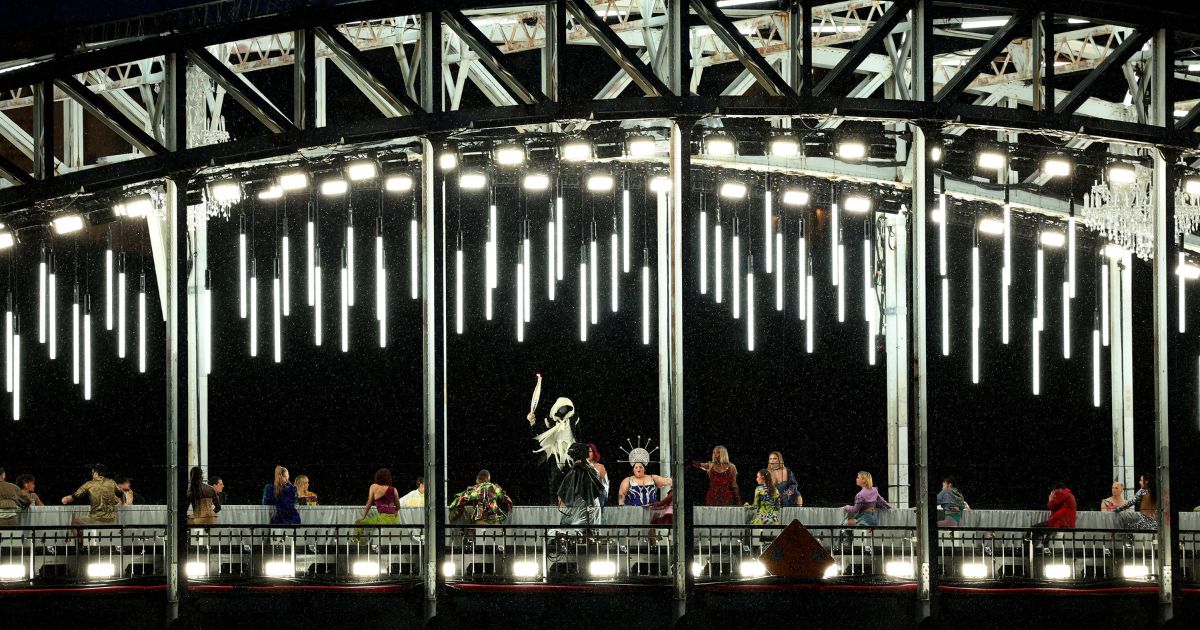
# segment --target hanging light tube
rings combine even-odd
[[[493,288],[491,285],[491,278],[494,276],[495,252],[494,242],[490,241],[485,243],[485,261],[486,266],[485,273],[485,316],[486,320],[491,321],[493,316]]]
[[[974,241],[972,249],[971,288],[971,371],[972,384],[980,383],[979,335],[981,314],[979,297],[980,257],[978,242]]]
[[[13,392],[13,370],[14,366],[13,351],[13,305],[11,290],[7,296],[7,306],[5,320],[5,346],[6,368],[6,392]]]
[[[316,238],[315,229],[315,215],[313,206],[310,204],[308,208],[307,225],[307,300],[308,306],[313,307],[315,304],[315,243]]]
[[[349,284],[349,275],[347,263],[346,249],[343,247],[340,274],[340,313],[341,335],[341,349],[343,353],[347,353],[349,348],[349,329],[348,314],[350,289]]]
[[[714,268],[713,272],[714,280],[715,303],[722,303],[723,297],[723,233],[722,226],[720,222],[720,213],[718,206],[717,221],[714,228]]]
[[[556,225],[552,218],[547,224],[547,293],[549,301],[555,301],[556,297]]]
[[[591,238],[589,248],[590,254],[589,263],[590,278],[589,276],[591,304],[590,302],[591,324],[598,324],[598,248],[596,240],[596,227],[593,221],[591,228]]]
[[[464,261],[462,248],[460,243],[456,250],[455,263],[455,299],[456,333],[461,335],[463,332],[464,316],[463,281],[463,273]]]
[[[118,357],[123,359],[126,355],[126,281],[126,272],[125,255],[123,251],[118,260],[117,287],[117,315],[118,337]]]
[[[650,344],[650,271],[648,264],[648,248],[643,248],[643,254],[642,277],[642,318],[643,344],[646,345]]]
[[[205,376],[211,374],[212,370],[212,306],[211,283],[211,269],[205,269],[204,283],[201,295],[201,308],[203,348],[203,368]],[[120,281],[122,294],[121,303],[123,312],[124,296],[124,279],[123,272]],[[124,334],[124,314],[122,311],[121,317],[122,339]],[[122,346],[122,357],[124,351]]]
[[[524,322],[528,324],[531,320],[531,244],[529,236],[529,226],[527,222],[523,222],[524,237],[522,243],[522,274],[521,278],[522,288],[522,305]]]
[[[739,319],[741,314],[741,288],[740,249],[740,236],[737,229],[737,222],[735,217],[735,228],[732,240],[731,258],[732,268],[732,311],[734,319]]]
[[[845,286],[844,275],[845,247],[842,241],[842,235],[839,233],[835,250],[837,263],[837,274],[839,278],[837,285],[837,300],[838,322],[842,324],[845,320]]]
[[[106,311],[105,324],[106,330],[111,331],[113,327],[113,291],[114,259],[110,232],[107,239],[105,254],[105,313]]]
[[[767,187],[764,194],[764,232],[765,272],[769,274],[773,273],[773,262],[774,258],[772,234],[774,230],[773,223],[773,215],[772,192],[770,188],[769,175],[768,176]]]
[[[247,237],[245,227],[245,217],[243,214],[239,219],[239,293],[240,315],[241,319],[246,319],[248,314],[247,279],[248,252]]]
[[[1032,392],[1035,396],[1040,395],[1040,340],[1042,323],[1036,316],[1032,322]]]
[[[807,263],[808,257],[804,223],[801,219],[798,224],[797,282],[798,310],[799,320],[805,320],[808,315],[807,284],[808,274]]]
[[[611,294],[610,299],[612,312],[617,314],[619,305],[619,286],[618,263],[618,235],[614,226],[614,230],[611,235],[610,242],[610,256],[611,262],[610,269],[611,271],[610,276]]]
[[[387,342],[387,284],[386,269],[384,259],[382,225],[382,215],[378,219],[376,245],[376,316],[379,327],[379,340],[380,348],[386,348]]]
[[[949,287],[948,278],[944,276],[941,279],[941,296],[943,308],[941,313],[942,339],[942,356],[949,356],[950,352],[950,317],[948,305],[949,299]]]
[[[1045,275],[1044,268],[1044,251],[1039,242],[1036,253],[1036,311],[1035,317],[1038,332],[1044,330],[1044,279]]]
[[[1108,348],[1110,336],[1109,289],[1110,274],[1108,261],[1104,260],[1101,265],[1101,276],[1100,280],[1101,290],[1101,325],[1102,345]]]
[[[1093,402],[1093,406],[1097,408],[1101,406],[1101,385],[1100,381],[1101,377],[1100,346],[1100,333],[1098,317],[1094,317],[1094,325],[1092,333],[1092,372],[1093,390],[1092,394]]]
[[[282,235],[282,241],[281,250],[282,258],[280,274],[281,290],[281,312],[283,317],[290,317],[290,241],[287,216],[283,218]]]
[[[49,350],[49,358],[54,361],[57,357],[57,284],[56,261],[52,252],[50,258],[50,268],[48,278],[48,311],[47,319]]]
[[[946,195],[943,190],[939,197],[939,211],[941,216],[941,220],[938,227],[939,231],[939,275],[945,277],[948,271],[947,256],[947,230],[948,218],[946,208]]]
[[[872,258],[872,244],[869,231],[864,234],[863,245],[863,265],[864,299],[864,320],[869,324],[873,321],[873,306],[874,296]]]
[[[834,286],[840,285],[840,256],[839,247],[841,235],[840,234],[840,214],[838,205],[835,201],[832,205],[832,217],[830,237],[831,243],[831,281]]]
[[[139,373],[146,373],[146,291],[145,274],[143,270],[139,278],[138,309],[138,343],[139,365]]]
[[[250,357],[256,357],[258,348],[258,307],[257,302],[258,294],[257,271],[257,262],[256,258],[252,258],[250,262],[249,295],[250,341]]]
[[[1076,218],[1073,213],[1073,203],[1072,205],[1072,213],[1068,219],[1068,270],[1069,296],[1072,300],[1076,298]]]
[[[525,304],[525,268],[523,262],[518,262],[516,269],[516,291],[517,295],[516,304],[517,312],[516,316],[517,338],[518,342],[524,342],[524,326],[526,321]]]
[[[776,291],[776,310],[781,313],[784,309],[784,273],[783,230],[775,232],[775,242],[774,251],[775,259]]]
[[[579,273],[579,292],[580,342],[587,342],[588,316],[588,289],[587,282],[588,278],[587,259],[581,243]]]
[[[810,257],[805,264],[806,272],[805,291],[804,300],[806,303],[806,352],[811,355],[814,350],[814,331],[816,315],[813,309],[814,303],[813,292],[814,288],[813,286],[812,261]]]
[[[420,256],[419,247],[419,226],[418,219],[414,216],[410,221],[410,275],[411,299],[418,299],[419,295],[419,260]]]
[[[564,204],[562,196],[560,194],[555,201],[556,206],[555,225],[556,244],[555,253],[556,264],[554,265],[557,280],[563,280],[565,271],[564,260],[565,245],[564,234]]]
[[[12,344],[13,383],[12,394],[12,417],[14,421],[20,420],[20,415],[21,365],[20,361],[21,339],[19,321],[19,314],[14,316]]]
[[[1002,279],[1002,344],[1008,345],[1010,338],[1010,313],[1009,290],[1011,279],[1011,207],[1006,203],[1003,208],[1003,256]]]
[[[702,208],[700,212],[699,239],[700,262],[699,266],[700,276],[700,294],[707,294],[708,286],[707,247],[708,230],[707,221],[707,211]]]
[[[84,347],[83,366],[83,370],[84,400],[91,400],[92,388],[92,377],[91,326],[91,309],[90,294],[85,296],[85,306],[83,322],[83,343]]]
[[[39,262],[38,327],[38,342],[44,344],[46,341],[47,317],[47,297],[48,255],[43,245]]]
[[[273,335],[274,363],[281,363],[282,359],[282,344],[281,321],[282,310],[281,305],[282,296],[280,271],[278,259],[276,260],[275,267],[275,272],[272,279],[272,301]]]
[[[630,251],[631,247],[630,242],[630,191],[624,188],[623,193],[622,220],[622,269],[623,273],[629,273],[630,269]],[[616,297],[614,292],[614,313],[615,311]]]
[[[73,290],[72,313],[72,383],[78,385],[80,382],[80,338],[81,332],[80,328],[81,320],[79,285],[76,279]]]
[[[353,214],[352,210],[348,210],[347,215],[346,238],[346,244],[343,256],[343,266],[346,270],[346,283],[345,283],[347,294],[346,299],[347,307],[352,307],[355,303],[354,244],[354,233]]]
[[[1181,334],[1186,333],[1186,277],[1183,271],[1186,264],[1186,257],[1182,250],[1178,254],[1177,280],[1178,292],[1177,306],[1178,310],[1178,329]]]
[[[319,245],[314,252],[313,282],[314,286],[314,345],[318,347],[322,345],[323,338],[322,289],[322,266]]]
[[[755,347],[754,296],[754,284],[753,257],[751,253],[748,260],[746,276],[746,287],[747,295],[746,299],[747,331],[747,347],[748,351],[754,351]]]
[[[1063,313],[1063,321],[1062,325],[1063,331],[1063,359],[1071,359],[1070,302],[1070,281],[1066,279],[1063,283],[1063,293],[1062,297]]]

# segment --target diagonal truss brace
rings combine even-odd
[[[848,77],[869,54],[872,48],[883,38],[888,36],[892,31],[907,15],[916,0],[897,0],[878,21],[874,23],[869,31],[860,39],[854,45],[836,66],[814,87],[814,96],[822,96],[829,88],[845,81]]]
[[[1058,102],[1055,110],[1055,114],[1071,114],[1085,102],[1096,83],[1108,72],[1112,69],[1123,65],[1148,42],[1152,35],[1152,31],[1139,30],[1129,36],[1114,50],[1108,55],[1100,65],[1086,75],[1065,98]]]
[[[692,7],[699,16],[730,51],[746,68],[761,86],[772,96],[782,96],[797,97],[794,91],[786,82],[738,30],[732,20],[717,8],[713,0],[691,0]]]
[[[943,87],[935,96],[938,103],[954,99],[965,90],[984,68],[991,64],[998,54],[1014,40],[1023,27],[1030,24],[1031,13],[1023,11],[1012,16],[1005,25],[998,30],[984,45],[980,47],[972,57]]]
[[[605,52],[617,63],[648,96],[657,97],[671,96],[671,91],[646,63],[622,40],[611,29],[598,15],[590,5],[579,0],[570,0],[567,4],[568,9],[581,25],[596,41]]]
[[[161,144],[142,129],[130,124],[129,120],[119,112],[113,104],[95,94],[85,85],[73,77],[68,76],[55,79],[55,84],[73,99],[81,104],[83,108],[143,154],[154,155],[167,151]]]
[[[200,48],[186,50],[186,54],[189,60],[198,66],[230,95],[271,131],[276,134],[298,131],[291,121],[271,103],[255,90],[249,84],[242,76],[235,73],[207,50]]]
[[[19,167],[4,157],[0,155],[0,176],[16,185],[27,184],[31,184],[35,181],[33,177],[23,169]]]
[[[459,9],[443,10],[443,17],[447,26],[478,56],[480,61],[497,77],[501,80],[514,95],[526,104],[533,104],[547,101],[546,96],[538,89],[525,86],[517,77],[516,71],[508,59],[489,38],[480,31]]]
[[[1176,122],[1175,127],[1176,131],[1185,133],[1195,131],[1200,124],[1200,101],[1192,107],[1188,111],[1181,119]]]
[[[383,80],[370,69],[362,52],[356,47],[341,33],[332,27],[319,27],[314,30],[315,34],[333,54],[335,61],[357,87],[362,90],[385,116],[392,118],[422,112],[421,107],[405,93],[396,93],[389,89]]]

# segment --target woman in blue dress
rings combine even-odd
[[[299,513],[296,508],[297,489],[289,480],[289,473],[287,469],[281,466],[276,466],[274,479],[273,483],[267,483],[263,490],[262,505],[271,506],[270,524],[297,524],[301,522]]]
[[[621,484],[618,497],[619,505],[646,506],[659,501],[659,492],[660,488],[671,486],[673,481],[669,478],[651,474],[647,476],[644,464],[639,462],[633,464],[633,475],[625,478]]]

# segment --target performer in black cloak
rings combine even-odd
[[[557,491],[561,514],[560,525],[589,526],[602,524],[602,509],[600,503],[600,497],[603,492],[603,485],[595,468],[588,458],[590,450],[586,444],[577,443],[570,446],[569,453],[572,463],[563,476]]]
[[[582,440],[579,433],[579,419],[575,414],[574,405],[570,399],[563,397],[558,398],[552,406],[549,416],[539,423],[535,413],[541,389],[541,375],[539,374],[530,409],[527,419],[539,448],[533,452],[542,454],[541,463],[546,468],[549,496],[556,496],[560,482],[567,469],[574,461],[570,451],[573,444]],[[587,459],[586,444],[583,459]]]

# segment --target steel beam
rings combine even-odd
[[[668,96],[673,93],[646,63],[622,40],[613,31],[596,13],[590,5],[580,0],[568,0],[567,8],[576,18],[578,22],[596,41],[600,46],[632,79],[648,96]]]
[[[527,104],[544,102],[548,99],[539,89],[526,86],[517,77],[517,70],[504,54],[458,9],[447,9],[442,12],[446,25],[478,56],[480,61],[494,74],[498,77],[517,98]]]
[[[972,57],[942,88],[936,95],[937,103],[954,99],[966,89],[985,67],[990,66],[995,57],[1019,35],[1022,28],[1030,23],[1030,12],[1021,11],[1011,17],[984,45],[980,47]]]
[[[240,75],[233,72],[222,62],[204,48],[187,49],[186,55],[189,60],[202,69],[251,114],[273,133],[278,134],[298,131],[291,121],[272,104],[264,98]]]
[[[301,130],[314,128],[316,124],[316,99],[317,95],[316,68],[317,54],[315,36],[312,29],[302,29],[293,32],[293,109],[292,116],[295,126]]]
[[[888,36],[892,31],[907,15],[915,0],[897,0],[881,17],[862,38],[857,41],[846,56],[815,86],[813,93],[818,97],[822,96],[832,87],[846,80],[858,67],[860,63],[883,37]]]
[[[689,206],[692,174],[690,165],[694,120],[672,120],[669,141],[669,164],[671,187],[667,208],[659,213],[659,241],[667,243],[668,253],[669,294],[659,297],[660,322],[662,303],[666,302],[668,326],[666,331],[660,330],[658,335],[667,337],[666,356],[662,354],[660,345],[659,371],[668,370],[669,392],[668,396],[671,434],[669,463],[673,481],[672,504],[675,517],[672,527],[672,577],[674,608],[674,619],[677,623],[688,611],[688,596],[694,585],[694,577],[690,568],[695,557],[694,530],[688,526],[692,513],[686,488],[687,465],[685,461],[684,375],[683,264],[683,218]],[[660,262],[659,269],[661,274],[664,265]]]
[[[111,130],[143,154],[153,155],[166,152],[161,144],[142,129],[132,125],[111,103],[95,94],[87,87],[73,77],[68,76],[55,79],[55,84],[85,109],[89,113],[98,119]]]
[[[566,45],[566,0],[554,0],[545,3],[544,22],[545,41],[542,50],[542,62],[541,66],[542,78],[542,91],[549,100],[557,102],[561,99],[560,88],[561,66],[562,52],[561,47]]]
[[[796,98],[796,93],[788,84],[745,38],[738,30],[734,22],[718,8],[713,0],[691,0],[692,7],[713,32],[756,79],[766,92],[772,96],[784,96]]]
[[[54,101],[53,84],[48,81],[33,85],[34,98],[32,130],[33,166],[33,177],[38,180],[48,180],[53,178],[55,174],[55,162],[53,141],[54,135]]]
[[[658,44],[667,48],[668,56],[666,84],[670,87],[668,93],[683,97],[691,95],[690,84],[690,33],[688,22],[690,16],[688,0],[666,0],[666,10],[668,18],[666,37]]]
[[[331,27],[317,27],[314,33],[333,54],[334,60],[347,76],[372,102],[386,117],[397,117],[417,113],[422,110],[405,92],[397,93],[388,88],[383,80],[370,69],[364,55],[342,33]]]
[[[31,184],[35,181],[32,176],[23,169],[4,157],[0,155],[0,175],[11,182],[15,185]]]
[[[1057,115],[1072,113],[1086,101],[1098,81],[1113,68],[1122,66],[1149,41],[1152,35],[1151,31],[1137,31],[1130,35],[1114,50],[1108,55],[1100,65],[1086,75],[1057,105],[1054,111]]]

